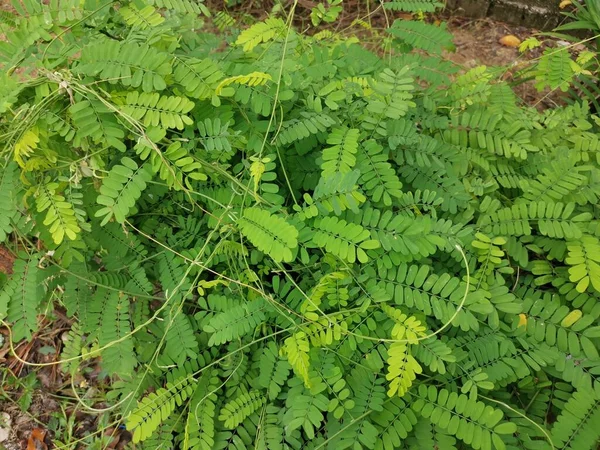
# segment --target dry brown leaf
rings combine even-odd
[[[48,447],[44,441],[46,436],[46,431],[38,428],[34,428],[31,433],[28,440],[27,446],[27,450],[48,450]]]
[[[504,36],[499,40],[500,44],[501,44],[508,47],[517,47],[521,44],[521,40],[515,36],[513,35],[507,35],[505,36]]]
[[[109,427],[104,433],[104,435],[108,438],[110,438],[110,442],[104,446],[107,449],[115,449],[120,440],[118,431],[114,428],[113,427]]]
[[[566,8],[567,6],[572,5],[572,1],[570,0],[562,0],[559,5],[559,8],[562,9]]]

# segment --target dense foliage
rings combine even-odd
[[[292,29],[293,7],[239,32],[232,17],[220,12],[213,20],[223,31],[203,32],[205,5],[187,0],[139,0],[106,3],[100,0],[23,0],[15,14],[2,15],[9,41],[0,43],[0,147],[4,157],[0,181],[0,238],[17,255],[12,274],[1,282],[0,315],[10,326],[12,343],[37,334],[40,315],[61,306],[74,321],[62,353],[61,369],[74,374],[96,357],[112,382],[108,399],[140,448],[224,449],[594,449],[600,435],[600,325],[600,229],[598,201],[600,194],[600,120],[583,103],[541,113],[518,104],[514,93],[483,66],[462,74],[439,56],[452,40],[445,27],[420,21],[396,20],[380,42],[392,53],[365,50],[358,39],[326,30],[309,37]],[[388,4],[388,10],[432,10],[438,3],[415,0]],[[101,445],[90,436],[87,449]]]

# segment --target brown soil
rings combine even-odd
[[[544,46],[524,54],[519,52],[518,48],[505,46],[499,42],[502,37],[509,35],[514,35],[522,41],[537,34],[537,30],[519,26],[514,26],[500,22],[493,21],[489,19],[473,20],[457,17],[453,17],[448,20],[449,29],[454,36],[455,52],[446,52],[445,57],[463,67],[467,70],[480,65],[502,67],[506,70],[503,76],[505,80],[510,82],[517,70],[522,69],[530,61],[539,57],[546,46],[555,46],[555,40],[546,38],[540,40],[545,41]],[[514,86],[515,93],[522,99],[524,103],[544,109],[562,104],[559,93],[546,91],[539,92],[535,87],[533,82],[527,82]]]
[[[6,274],[12,274],[12,270],[15,257],[4,245],[0,245],[0,272]]]
[[[59,410],[59,403],[51,397],[41,392],[34,392],[31,404],[27,412],[23,412],[20,407],[16,402],[17,398],[12,399],[13,402],[8,401],[0,402],[0,411],[8,415],[9,419],[10,429],[8,438],[0,444],[0,449],[4,447],[7,450],[20,450],[25,449],[33,430],[43,428],[50,418],[51,414]],[[44,442],[46,445],[51,444],[50,436],[46,433]]]

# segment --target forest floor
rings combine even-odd
[[[553,38],[544,38],[538,37],[539,41],[544,41],[544,45],[538,48],[523,54],[516,47],[512,47],[501,44],[500,40],[507,36],[514,36],[521,41],[540,34],[538,30],[525,27],[512,25],[487,19],[473,20],[461,17],[449,17],[448,26],[454,37],[455,51],[444,54],[446,58],[460,65],[466,70],[482,65],[505,68],[504,79],[509,82],[513,81],[513,76],[517,69],[521,68],[534,59],[539,58],[547,46],[565,45],[566,42]],[[562,104],[560,92],[546,90],[540,92],[535,87],[534,80],[517,84],[513,86],[515,92],[524,103],[535,107],[541,110],[557,106]]]
[[[89,387],[87,395],[89,402],[97,408],[102,407],[102,383],[96,378],[97,372],[92,362],[73,380],[69,379],[54,365],[33,369],[24,365],[12,356],[8,341],[8,330],[0,328],[0,450],[45,450],[51,447],[56,432],[45,432],[49,428],[61,431],[61,439],[81,437],[98,426],[97,417],[82,410],[69,392],[73,383],[81,388]],[[501,45],[500,38],[511,34],[522,40],[536,34],[537,30],[505,24],[487,19],[473,20],[460,17],[448,17],[448,26],[454,36],[455,52],[444,53],[446,58],[462,66],[466,70],[481,65],[506,67],[505,79],[511,81],[512,74],[517,66],[540,55],[541,49],[522,55],[517,48]],[[52,313],[52,317],[44,318],[47,326],[40,331],[30,343],[19,343],[14,349],[21,358],[37,363],[47,363],[58,360],[62,345],[62,338],[69,325],[65,317],[58,311]],[[538,92],[531,81],[515,86],[516,93],[525,103],[540,108],[550,108],[560,103],[560,96],[555,93]],[[121,449],[130,439],[124,431],[108,429],[108,448]],[[12,256],[0,246],[0,271],[7,274],[11,272]],[[384,28],[386,18],[391,21],[394,17],[385,17],[379,13],[371,15],[373,26]],[[367,11],[346,12],[344,18],[348,23]],[[302,29],[307,22],[306,6],[304,11],[299,10],[299,21]],[[11,10],[11,0],[0,0],[0,10]],[[247,13],[260,16],[265,14],[265,7],[258,13],[250,8]],[[4,38],[0,28],[0,39]],[[556,45],[556,41],[551,41],[551,45]]]

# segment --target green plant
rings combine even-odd
[[[396,54],[385,60],[338,34],[304,36],[291,28],[293,6],[286,17],[272,17],[235,35],[198,33],[200,6],[184,0],[103,3],[99,1],[38,3],[28,0],[17,14],[6,14],[10,52],[0,52],[6,83],[1,84],[2,183],[2,242],[18,255],[12,274],[0,290],[0,315],[11,327],[11,342],[28,339],[38,330],[37,314],[60,305],[75,322],[58,364],[75,374],[82,359],[99,358],[103,372],[112,383],[106,399],[142,448],[389,449],[596,448],[599,435],[599,235],[600,166],[597,119],[583,103],[541,113],[518,104],[509,88],[479,68],[450,83],[451,72],[438,55],[450,41],[444,28],[418,21],[397,22],[391,27]],[[46,19],[32,32],[29,24],[38,14]]]
[[[600,89],[598,89],[598,78],[600,67],[598,56],[600,41],[600,7],[598,3],[593,1],[576,1],[565,6],[569,9],[562,14],[567,18],[565,22],[556,28],[553,32],[540,34],[544,36],[549,36],[561,39],[557,48],[546,48],[539,60],[523,71],[523,78],[531,77],[535,79],[537,88],[541,90],[546,89],[568,92],[570,101],[577,101],[581,98],[585,98],[594,107],[595,111],[600,111]],[[524,51],[541,46],[543,42],[534,37],[524,40],[519,50]]]
[[[320,3],[315,7],[311,9],[311,13],[310,15],[311,21],[314,26],[318,26],[322,22],[330,23],[336,21],[339,15],[343,11],[342,0],[327,0],[327,7],[325,7],[323,3]]]

